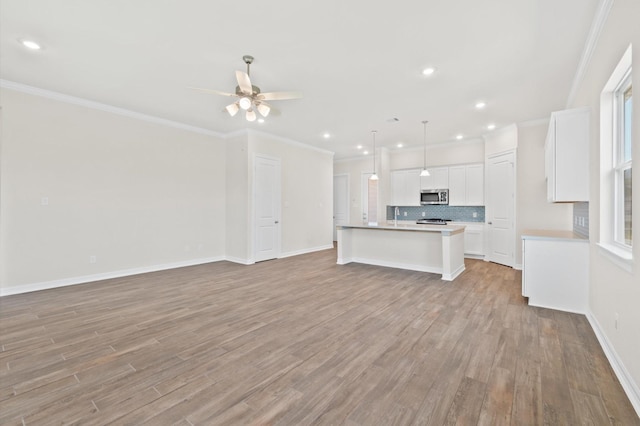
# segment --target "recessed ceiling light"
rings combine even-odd
[[[363,153],[363,155],[368,155],[368,151],[365,150]]]
[[[402,143],[398,143],[397,146],[398,148],[402,148],[403,146],[403,144]]]
[[[326,131],[323,135],[323,138],[327,139],[331,137],[331,134],[327,132]]]
[[[262,118],[260,118],[256,121],[258,121],[258,123],[263,123],[266,121]]]
[[[459,140],[463,139],[463,135],[462,134],[458,134],[457,136],[456,134],[456,140]]]
[[[423,68],[422,74],[426,76],[430,76],[430,75],[434,74],[435,70],[435,68],[433,67],[428,67],[424,69]]]
[[[362,145],[358,145],[357,148],[358,150],[359,148],[359,150],[363,148],[363,146]]]
[[[475,104],[475,108],[480,109],[482,109],[486,107],[486,102],[482,101],[480,101]]]
[[[40,50],[41,48],[41,46],[37,43],[35,41],[24,39],[19,39],[19,42],[24,46],[32,50]]]
[[[488,125],[487,124],[487,129],[490,130],[494,130],[496,127],[496,125],[492,123]]]

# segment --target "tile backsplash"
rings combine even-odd
[[[459,206],[437,205],[424,205],[426,206],[404,207],[399,207],[400,213],[397,220],[416,220],[423,217],[430,218],[439,218],[449,220],[465,222],[485,222],[485,206]],[[387,206],[387,220],[393,220],[395,206]]]
[[[579,235],[588,239],[589,237],[589,204],[590,203],[586,202],[573,203],[573,232]]]

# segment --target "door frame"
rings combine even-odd
[[[351,221],[350,216],[350,173],[342,173],[333,175],[334,191],[335,191],[335,177],[346,177],[346,222],[348,223]],[[335,204],[334,202],[333,211],[333,236],[335,242],[336,240],[336,234],[335,211]],[[335,199],[335,192],[334,193],[334,201]]]
[[[512,222],[511,249],[512,255],[511,264],[504,266],[516,267],[516,242],[517,235],[516,231],[517,221],[517,202],[517,148],[512,149],[490,154],[485,157],[485,214],[485,227],[487,239],[485,237],[485,261],[493,262],[491,247],[492,241],[491,225],[489,225],[491,208],[488,203],[489,197],[489,181],[488,177],[490,160],[504,155],[511,154],[513,159],[513,177],[512,182],[513,186],[512,209],[513,215]],[[504,263],[496,262],[495,263],[503,264]]]
[[[252,257],[252,263],[257,261],[256,251],[258,246],[257,243],[257,231],[258,223],[256,203],[256,175],[257,177],[256,168],[258,159],[262,159],[276,162],[277,166],[276,188],[278,189],[277,194],[275,217],[276,215],[278,222],[276,229],[276,239],[275,248],[276,254],[275,259],[279,258],[281,254],[282,214],[281,199],[282,201],[282,181],[281,160],[280,158],[258,153],[253,154],[252,164],[251,215],[251,224],[250,228],[252,234],[250,240],[252,243],[251,253]]]

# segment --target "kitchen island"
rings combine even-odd
[[[375,226],[359,224],[337,226],[337,242],[338,256],[337,263],[342,265],[352,262],[441,274],[443,280],[452,281],[465,270],[464,259],[464,232],[465,226],[457,225],[445,225],[389,224]]]

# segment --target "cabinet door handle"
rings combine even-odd
[[[276,220],[274,223],[277,224],[280,222]]]
[[[489,220],[488,225],[492,225],[492,222],[490,221]]]

